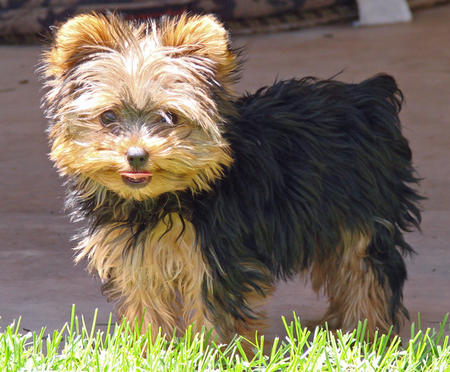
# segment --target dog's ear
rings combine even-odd
[[[93,13],[75,16],[61,25],[56,31],[53,43],[50,50],[44,54],[44,61],[46,64],[46,75],[49,76],[59,77],[84,60],[95,53],[107,49],[113,49],[117,47],[120,37],[119,32],[124,29],[124,22],[118,16],[112,15],[105,16],[100,14]]]
[[[184,14],[179,17],[163,19],[160,29],[162,46],[177,47],[181,55],[197,55],[209,58],[214,63],[216,72],[216,77],[219,81],[228,77],[233,74],[237,67],[236,57],[230,49],[228,33],[220,21],[215,17],[211,15],[195,15],[191,16]]]

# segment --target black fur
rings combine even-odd
[[[422,198],[408,185],[417,182],[411,162],[411,153],[407,141],[401,134],[398,116],[403,97],[392,77],[380,75],[359,84],[346,84],[330,80],[320,81],[310,78],[280,82],[269,88],[261,89],[253,95],[244,97],[237,102],[239,114],[229,125],[227,136],[234,152],[235,164],[216,186],[214,191],[195,200],[193,221],[201,238],[202,247],[214,274],[215,295],[209,308],[217,309],[225,305],[236,316],[247,313],[243,299],[245,291],[257,287],[260,281],[272,282],[272,277],[261,277],[261,272],[248,272],[246,262],[257,261],[269,268],[274,277],[283,279],[308,266],[314,258],[327,256],[337,247],[340,237],[339,226],[351,231],[368,231],[376,228],[377,233],[370,245],[368,260],[379,274],[380,282],[386,276],[393,293],[391,308],[394,324],[396,311],[401,305],[402,288],[406,277],[405,265],[398,249],[403,253],[413,252],[411,248],[404,240],[401,231],[420,224],[420,213],[416,203]],[[391,230],[376,221],[380,219],[387,220],[391,225]]]
[[[315,258],[322,259],[333,253],[340,241],[341,230],[369,232],[376,231],[368,250],[367,262],[378,275],[380,282],[387,281],[393,295],[390,299],[392,322],[396,323],[398,310],[406,312],[402,304],[402,287],[407,275],[402,255],[413,251],[403,237],[401,232],[420,225],[418,202],[421,198],[411,187],[418,181],[411,163],[411,153],[407,141],[401,134],[398,115],[403,97],[392,76],[379,75],[359,84],[347,84],[331,80],[320,81],[313,78],[284,81],[241,98],[236,102],[237,116],[228,118],[225,135],[232,147],[234,163],[214,185],[213,191],[197,194],[181,193],[175,198],[164,194],[157,201],[127,202],[129,214],[122,217],[138,234],[154,225],[164,214],[176,211],[195,226],[204,256],[209,264],[213,277],[213,289],[204,284],[204,299],[214,318],[220,319],[223,311],[237,318],[250,317],[254,315],[245,302],[246,291],[257,290],[279,278],[285,279],[308,267]],[[89,201],[84,201],[75,194],[70,198],[79,214],[90,219],[91,230],[112,220],[111,207],[117,203],[117,196],[110,191],[110,203],[95,211]]]

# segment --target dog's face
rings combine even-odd
[[[231,87],[237,59],[229,50],[227,33],[219,22],[211,16],[187,16],[139,25],[122,20],[118,16],[79,15],[65,23],[57,30],[52,48],[44,55],[44,72],[47,79],[48,92],[44,100],[47,115],[51,122],[49,133],[52,144],[50,156],[62,174],[76,179],[88,196],[105,189],[112,190],[124,198],[140,200],[156,197],[163,193],[189,189],[193,191],[208,189],[210,185],[232,161],[228,144],[223,137],[223,114],[232,109],[226,105],[232,95]]]

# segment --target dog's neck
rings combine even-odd
[[[71,219],[76,222],[87,222],[88,229],[90,234],[102,227],[112,224],[120,223],[129,226],[135,234],[145,230],[151,230],[166,216],[174,213],[179,215],[183,219],[190,219],[191,211],[189,207],[192,197],[187,193],[165,193],[156,198],[148,199],[141,201],[130,199],[124,199],[112,191],[99,188],[97,192],[86,196],[86,191],[82,188],[82,184],[73,179],[70,184],[69,190],[66,200],[65,207],[70,211]]]

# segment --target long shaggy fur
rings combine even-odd
[[[79,239],[77,260],[88,256],[90,269],[97,271],[104,283],[104,294],[118,302],[118,312],[132,322],[136,317],[169,333],[175,328],[182,331],[192,320],[199,326],[211,326],[226,341],[235,333],[248,334],[264,325],[263,301],[272,293],[275,281],[308,272],[315,290],[323,290],[331,302],[323,320],[336,328],[350,329],[367,317],[370,331],[398,325],[407,312],[402,303],[402,287],[407,275],[402,255],[413,252],[401,233],[420,224],[419,196],[413,188],[417,181],[407,140],[402,136],[398,117],[403,97],[392,77],[382,74],[357,84],[309,78],[285,80],[237,99],[231,91],[238,63],[229,47],[227,35],[221,24],[211,16],[184,16],[141,25],[126,22],[117,17],[91,14],[75,17],[59,28],[53,46],[43,59],[48,89],[44,102],[50,123],[51,157],[62,174],[68,177],[68,205],[74,218],[87,223]],[[138,190],[125,184],[119,173],[130,170],[125,154],[132,145],[141,147],[151,154],[144,170],[153,172],[150,184]],[[99,114],[114,109],[119,118],[113,125],[100,125]],[[179,118],[168,123],[167,116]]]

